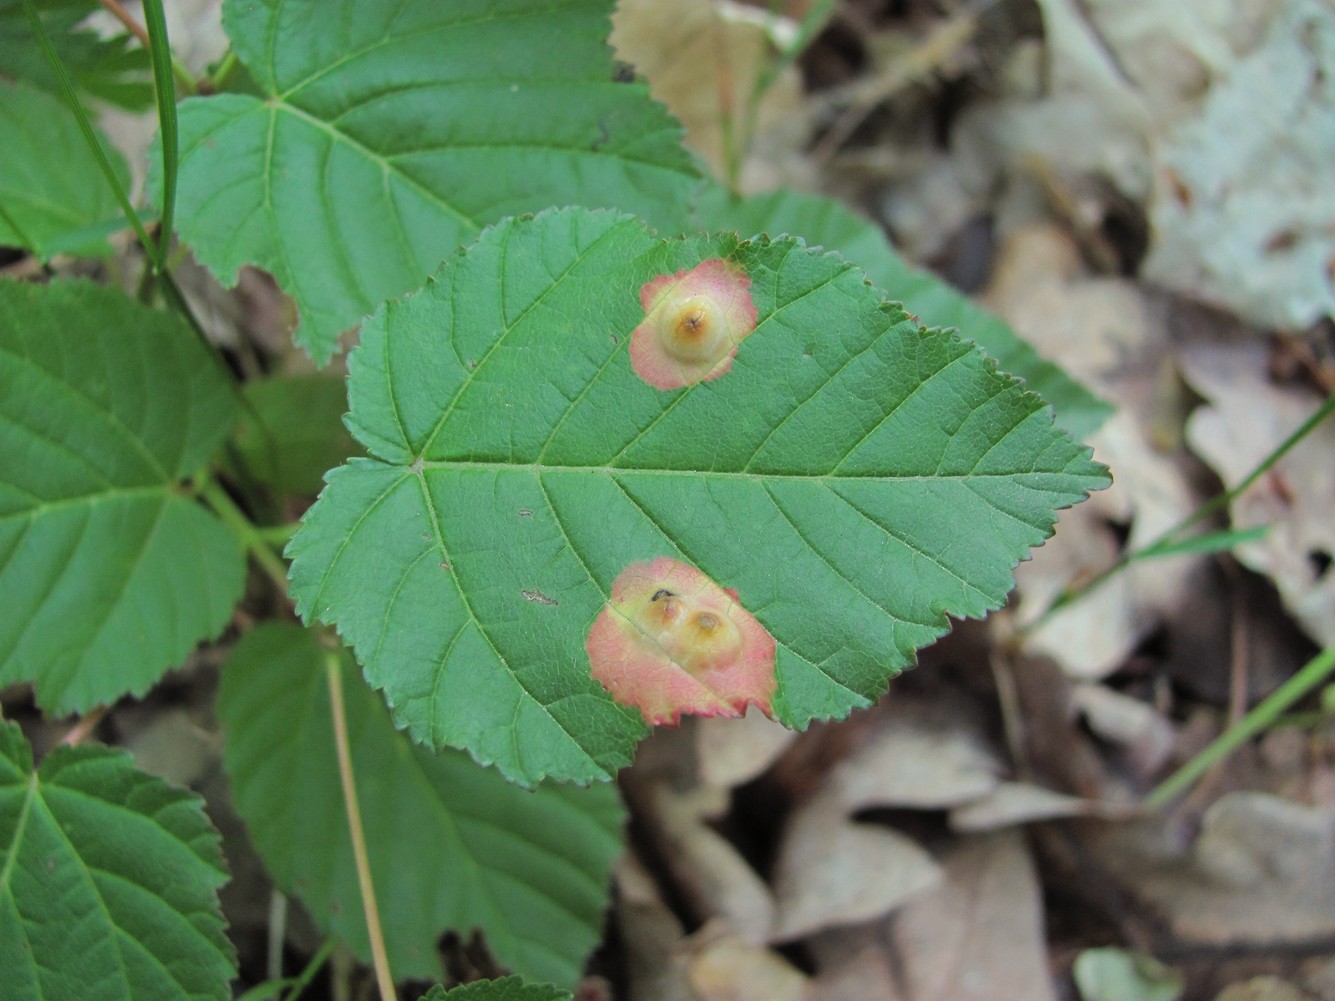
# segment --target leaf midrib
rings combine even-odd
[[[767,482],[774,481],[798,481],[806,483],[834,483],[880,481],[909,482],[970,481],[976,479],[1009,479],[1039,476],[1080,476],[1079,472],[1066,469],[986,472],[896,474],[892,473],[857,474],[749,472],[705,469],[634,467],[599,465],[561,465],[513,462],[502,460],[418,460],[412,466],[423,471],[448,470],[507,471],[528,472],[540,475],[547,473],[595,474],[615,477],[623,475],[674,476]],[[411,468],[405,464],[376,460],[388,467],[410,472]]]

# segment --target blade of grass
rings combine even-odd
[[[1307,663],[1291,678],[1255,707],[1234,726],[1227,730],[1151,791],[1143,802],[1148,809],[1160,809],[1185,790],[1212,767],[1254,736],[1271,726],[1289,706],[1320,685],[1335,672],[1335,647],[1328,647]]]
[[[1313,430],[1335,411],[1335,396],[1331,396],[1279,445],[1273,450],[1237,485],[1214,496],[1183,519],[1140,548],[1126,553],[1104,570],[1062,593],[1043,613],[1022,629],[1021,634],[1030,632],[1049,619],[1055,612],[1092,591],[1131,563],[1150,556],[1166,555],[1170,547],[1189,544],[1192,540],[1177,540],[1180,534],[1225,507],[1249,488]]]
[[[157,260],[157,243],[151,238],[131,203],[128,194],[123,188],[76,92],[72,82],[50,39],[32,0],[22,0],[25,12],[39,44],[60,85],[62,95],[73,113],[87,143],[131,226],[152,260]]]
[[[1145,559],[1184,554],[1207,554],[1231,550],[1239,545],[1263,539],[1271,526],[1266,524],[1238,530],[1223,530],[1190,537],[1179,541],[1169,541],[1141,549],[1138,558]]]
[[[173,75],[173,59],[169,44],[165,15],[161,0],[143,0],[143,9],[149,41],[149,48],[154,75],[163,164],[163,194],[159,233],[161,239],[152,255],[154,273],[164,274],[173,230],[177,182],[179,144],[176,99]]]

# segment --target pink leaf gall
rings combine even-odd
[[[646,316],[632,333],[629,351],[633,371],[648,384],[660,389],[676,389],[719,377],[728,372],[739,343],[755,330],[758,314],[750,293],[750,278],[740,266],[718,257],[671,275],[659,275],[640,289],[640,300]]]
[[[769,714],[775,689],[775,641],[760,623],[738,603],[736,592],[725,590],[698,569],[671,558],[663,557],[628,565],[613,582],[610,599],[593,624],[585,644],[594,676],[620,704],[637,707],[649,724],[676,724],[683,713],[738,717],[753,703]]]

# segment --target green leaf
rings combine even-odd
[[[455,258],[416,297],[389,302],[368,321],[350,363],[350,427],[373,455],[336,469],[290,546],[294,595],[304,618],[335,623],[412,737],[433,746],[460,746],[517,781],[607,779],[626,761],[645,728],[639,714],[614,704],[591,675],[583,641],[625,565],[660,555],[686,560],[739,597],[778,641],[776,715],[798,728],[870,704],[920,647],[948,630],[947,615],[979,616],[1005,601],[1015,564],[1050,534],[1055,512],[1108,483],[1104,469],[1052,422],[1050,410],[958,336],[919,328],[839,257],[805,250],[798,241],[724,236],[658,241],[636,220],[606,212],[565,210],[500,224]],[[747,271],[760,320],[727,376],[680,390],[654,390],[630,371],[626,338],[643,317],[639,291],[650,279],[721,256]]]
[[[232,443],[247,474],[281,492],[314,495],[322,488],[324,472],[360,450],[341,420],[348,407],[344,379],[327,375],[309,374],[275,377],[247,383],[244,390],[251,407],[244,409]]]
[[[1059,367],[1043,358],[1004,322],[937,277],[907,265],[879,228],[832,199],[782,191],[738,200],[718,186],[703,190],[692,213],[696,228],[777,235],[787,233],[800,236],[809,244],[837,251],[866,271],[869,279],[928,325],[957,328],[965,338],[974,341],[999,362],[1000,368],[1025,380],[1028,388],[1044,397],[1054,408],[1057,425],[1082,440],[1099,427],[1112,412],[1111,406],[1091,393]]]
[[[218,635],[243,591],[244,563],[237,541],[216,519],[179,491],[178,483],[210,457],[234,421],[235,403],[230,386],[206,350],[177,317],[142,307],[117,291],[77,281],[43,286],[0,282],[0,484],[0,593],[5,594],[5,614],[0,617],[0,684],[32,681],[39,704],[54,713],[82,712],[128,693],[141,694],[201,640]]]
[[[613,789],[544,786],[529,794],[455,752],[435,755],[395,731],[382,701],[361,682],[344,658],[345,698],[353,762],[372,871],[392,968],[398,976],[433,978],[443,974],[435,946],[443,930],[481,928],[495,957],[509,969],[540,979],[573,985],[600,934],[612,862],[619,853],[623,814]],[[217,711],[229,734],[224,753],[238,810],[279,885],[301,897],[317,923],[347,941],[364,960],[369,954],[335,756],[323,653],[312,634],[295,626],[268,625],[252,631],[234,650],[224,669]]]
[[[1161,963],[1151,956],[1138,954],[1115,948],[1106,947],[1082,950],[1074,962],[1073,973],[1082,1001],[1174,1001],[1182,995],[1186,980],[1181,973]]]
[[[478,981],[456,987],[448,991],[441,985],[434,986],[419,1001],[570,1001],[571,996],[568,992],[546,984],[526,984],[518,977],[507,977],[502,979]]]
[[[227,877],[214,828],[204,814],[200,797],[134,770],[128,754],[101,746],[59,747],[34,771],[31,749],[17,724],[0,722],[0,978],[6,1001],[75,998],[85,1001],[228,999],[235,965],[216,893]]]
[[[77,26],[101,6],[96,0],[35,0],[39,15],[56,51],[77,89],[87,96],[130,110],[144,109],[152,102],[153,92],[149,77],[150,57],[127,32],[103,37],[97,31]],[[61,92],[58,80],[37,42],[26,13],[24,0],[0,0],[0,66],[7,77],[28,81],[53,94]]]
[[[264,96],[230,95],[185,101],[180,110],[182,157],[178,200],[181,236],[225,284],[233,284],[243,263],[265,267],[295,300],[302,317],[297,339],[320,362],[332,355],[339,335],[382,301],[419,285],[447,254],[505,215],[563,204],[622,207],[678,223],[695,176],[675,123],[639,83],[616,83],[607,44],[611,0],[582,0],[558,4],[513,0],[442,3],[426,0],[387,5],[344,0],[227,0],[223,21],[237,54],[262,87]]]
[[[58,98],[27,85],[0,83],[0,134],[5,137],[0,146],[0,245],[25,248],[44,261],[58,252],[104,257],[112,250],[98,227],[121,216],[121,209],[70,109]],[[103,140],[108,156],[124,187],[128,187],[131,179],[123,158]]]

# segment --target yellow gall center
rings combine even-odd
[[[690,673],[697,673],[735,663],[741,653],[742,637],[736,625],[726,615],[700,607],[696,599],[660,588],[634,617],[640,630],[642,641],[662,651],[674,662]]]
[[[693,295],[673,303],[659,328],[661,341],[666,353],[682,362],[699,363],[721,358],[729,348],[726,322],[716,304],[707,296]]]

